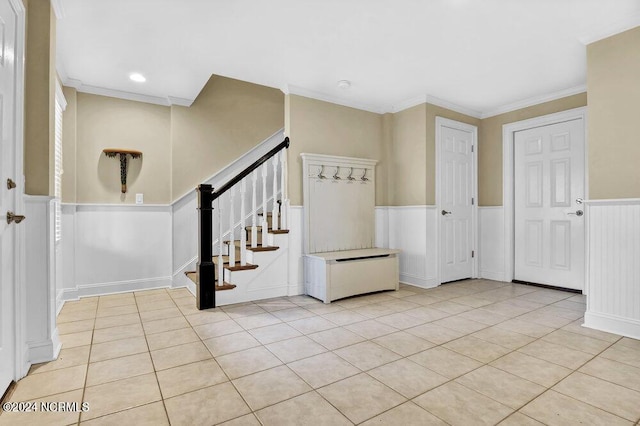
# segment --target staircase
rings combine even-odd
[[[287,263],[286,253],[288,246],[287,214],[289,206],[287,191],[287,150],[289,143],[288,137],[281,143],[215,191],[211,185],[203,184],[198,187],[198,261],[196,270],[185,273],[196,285],[196,300],[198,309],[208,309],[220,305],[278,296],[277,289],[287,282]]]

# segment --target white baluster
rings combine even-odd
[[[280,221],[281,229],[288,229],[288,220],[287,213],[288,215],[286,192],[286,179],[287,157],[287,151],[288,150],[284,149],[280,151],[281,157],[280,163],[281,175],[281,186],[280,190],[281,196],[281,217]]]
[[[229,191],[229,200],[230,210],[229,218],[230,216],[229,229],[229,242],[228,246],[229,252],[229,266],[234,268],[235,264],[235,251],[234,228],[234,197],[235,187],[231,187]]]
[[[267,183],[266,185],[268,170],[268,166],[266,162],[262,165],[262,210],[263,218],[261,226],[262,226],[262,246],[267,246],[268,234],[267,209]]]
[[[257,195],[256,197],[257,189],[257,179],[258,177],[257,170],[254,170],[252,174],[252,217],[251,240],[251,247],[253,248],[257,247],[258,236],[257,233],[257,217],[258,213],[257,208]]]
[[[222,285],[224,278],[224,268],[223,251],[224,253],[223,244],[223,228],[221,211],[220,204],[220,197],[215,201],[217,202],[218,220],[218,259],[217,270],[218,276],[216,277],[218,281],[218,285]]]
[[[246,240],[245,217],[245,209],[246,187],[246,179],[243,179],[240,184],[240,194],[241,198],[240,215],[240,265],[245,267],[246,263],[247,252],[246,247]]]
[[[278,178],[277,174],[278,166],[278,155],[273,156],[273,189],[272,198],[273,202],[272,219],[272,229],[277,231],[279,220],[279,215],[277,191]]]

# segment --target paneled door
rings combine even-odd
[[[16,241],[17,235],[15,222],[8,223],[12,212],[16,212],[19,191],[23,191],[22,184],[22,176],[17,176],[17,150],[23,147],[17,142],[16,123],[16,93],[17,63],[21,58],[17,57],[16,46],[18,15],[13,7],[15,3],[9,0],[0,0],[0,149],[0,306],[0,396],[4,393],[11,381],[16,378],[15,345],[15,303],[14,294],[16,283]]]
[[[581,290],[584,286],[584,224],[583,207],[579,200],[585,196],[584,177],[585,136],[583,118],[516,132],[514,149],[515,195],[515,263],[514,276],[516,280]]]
[[[439,130],[439,174],[438,178],[439,186],[439,210],[437,214],[440,219],[440,279],[443,283],[472,277],[474,273],[474,193],[474,181],[475,171],[474,154],[475,127],[442,119],[437,122]]]

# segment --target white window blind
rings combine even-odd
[[[54,153],[55,157],[54,174],[54,198],[55,210],[54,214],[55,238],[55,242],[60,242],[62,235],[61,197],[62,185],[61,179],[63,171],[62,167],[63,155],[62,149],[63,113],[63,105],[66,103],[60,89],[60,93],[56,93],[55,112],[55,144]]]

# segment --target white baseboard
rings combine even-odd
[[[612,315],[592,312],[586,312],[584,316],[585,321],[583,326],[607,332],[617,334],[636,339],[640,339],[640,321],[628,318],[624,318]]]
[[[300,283],[298,284],[289,284],[288,291],[288,296],[294,296],[301,295],[305,294],[305,290],[304,283]]]
[[[33,342],[27,342],[28,360],[30,364],[34,364],[56,360],[60,352],[62,345],[59,337],[57,328],[56,328],[51,338],[43,341]]]
[[[404,274],[400,274],[399,282],[401,283],[423,288],[433,288],[438,286],[437,278],[433,277],[424,279],[424,278],[417,277],[410,275]]]
[[[86,297],[128,292],[160,288],[168,288],[172,287],[172,277],[158,277],[154,278],[122,281],[85,285],[80,285],[74,289],[64,289],[63,300],[77,300],[82,297]]]
[[[480,278],[497,281],[505,281],[505,274],[504,272],[494,271],[480,270],[479,273],[479,278]]]
[[[56,291],[56,317],[58,316],[63,307],[65,302],[64,295],[64,289],[60,289]]]

